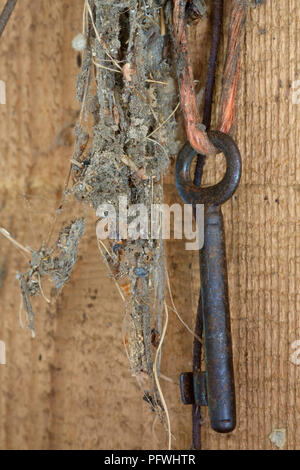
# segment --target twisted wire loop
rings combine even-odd
[[[177,70],[180,94],[181,106],[184,117],[187,137],[191,145],[197,153],[205,155],[213,154],[217,154],[218,151],[209,140],[207,133],[202,124],[197,105],[196,95],[194,87],[194,79],[189,50],[187,28],[185,19],[185,15],[187,0],[173,0],[173,23],[175,47],[178,61]],[[218,129],[224,132],[229,133],[234,122],[235,112],[235,104],[240,62],[239,55],[247,13],[247,0],[232,0],[228,36],[226,57],[224,67],[222,89],[220,103],[219,125]]]

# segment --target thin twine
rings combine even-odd
[[[192,147],[200,154],[206,155],[220,153],[209,140],[207,133],[203,128],[199,114],[194,86],[194,79],[189,50],[188,38],[185,17],[185,12],[187,1],[177,0],[173,0],[174,6],[173,13],[174,35],[176,51],[178,58],[178,76],[182,110],[184,117],[187,136]],[[248,6],[246,0],[232,0],[232,5],[228,33],[228,37],[226,57],[224,67],[222,89],[220,103],[220,112],[218,130],[229,133],[233,125],[235,118],[235,105],[240,62],[240,49],[245,25]]]
[[[215,82],[216,67],[222,29],[223,19],[223,0],[214,0],[212,7],[213,16],[212,31],[212,40],[209,60],[206,83],[203,116],[203,123],[207,130],[209,130],[211,124],[212,106],[213,97]],[[201,154],[198,154],[194,178],[194,184],[200,187],[203,174],[203,169],[205,161],[205,155]]]
[[[4,7],[0,16],[0,37],[1,37],[12,14],[17,2],[17,0],[7,0],[7,1]]]
[[[203,122],[207,130],[211,127],[212,105],[215,82],[216,67],[223,21],[223,0],[214,0],[212,7],[212,39],[207,76],[206,82],[204,108],[203,115]],[[197,337],[202,338],[203,330],[203,314],[201,292],[201,288],[199,294],[195,330],[195,335],[193,345],[193,374],[201,372],[202,343],[197,340]],[[201,408],[193,403],[192,418],[192,450],[201,450]],[[206,156],[202,154],[198,154],[194,178],[194,184],[199,187],[201,184]]]

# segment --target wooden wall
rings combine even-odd
[[[299,367],[293,357],[293,343],[300,339],[299,296],[300,266],[299,257],[300,161],[297,157],[300,133],[299,104],[293,104],[293,83],[300,78],[300,29],[298,0],[266,0],[265,5],[250,10],[243,50],[236,138],[242,153],[244,170],[241,185],[235,197],[225,208],[232,322],[238,407],[238,427],[232,435],[218,436],[204,425],[203,446],[209,449],[275,449],[269,438],[270,433],[278,428],[286,431],[285,448],[295,449],[300,447]],[[62,295],[49,306],[41,299],[34,299],[37,336],[33,340],[29,332],[20,327],[19,317],[20,295],[15,272],[26,269],[29,260],[4,238],[0,238],[0,339],[6,343],[7,364],[0,367],[0,449],[144,449],[165,448],[166,440],[157,438],[162,432],[158,423],[153,433],[151,414],[130,374],[122,342],[123,306],[99,256],[94,233],[94,216],[86,209],[89,221],[85,237],[80,247],[78,262]],[[0,223],[22,244],[38,248],[46,235],[62,190],[72,153],[73,127],[79,107],[74,97],[78,69],[77,55],[71,46],[72,38],[81,30],[83,0],[21,0],[0,42],[0,79],[6,83],[7,103],[0,106],[0,162],[1,174],[0,197]],[[188,449],[190,445],[190,408],[181,404],[178,386],[178,374],[191,369],[192,338],[171,312],[161,371],[173,382],[162,381],[170,413],[175,449]],[[199,285],[197,252],[185,254],[182,242],[170,241],[167,246],[171,283],[177,308],[188,325],[193,325]],[[203,80],[202,66],[206,57],[206,24],[202,23],[191,31],[196,77]],[[166,181],[166,201],[179,200],[173,184],[173,163]],[[218,161],[208,165],[207,178],[220,173]],[[68,210],[81,210],[75,203]]]

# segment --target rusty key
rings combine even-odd
[[[199,405],[208,405],[211,425],[214,430],[221,433],[226,433],[234,430],[236,422],[235,397],[233,365],[228,288],[228,283],[225,244],[225,237],[221,205],[231,198],[238,186],[241,174],[241,160],[239,151],[234,141],[230,136],[217,131],[212,131],[208,133],[211,142],[225,155],[227,167],[224,177],[218,184],[209,187],[199,188],[194,185],[191,179],[191,164],[196,155],[195,150],[187,143],[180,152],[176,162],[175,178],[178,191],[184,202],[188,204],[204,204],[204,244],[199,253],[200,260],[201,290],[206,371],[197,375],[191,373],[181,374],[181,392],[184,403],[193,403]]]

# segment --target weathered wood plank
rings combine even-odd
[[[299,79],[299,12],[297,0],[273,1],[250,11],[244,43],[236,139],[242,151],[244,170],[241,185],[235,198],[225,207],[233,336],[238,405],[238,428],[231,436],[218,436],[204,426],[204,448],[261,449],[274,448],[268,436],[274,429],[285,428],[287,433],[286,448],[299,449],[299,367],[292,362],[293,342],[300,339],[299,306],[299,189],[300,167],[296,152],[299,145],[299,106],[292,102],[292,82]],[[90,214],[86,235],[80,247],[78,263],[61,297],[49,307],[41,300],[35,299],[37,338],[31,339],[28,331],[20,329],[18,316],[20,296],[15,273],[27,267],[27,259],[4,239],[0,239],[1,295],[0,339],[7,343],[7,366],[0,366],[0,449],[95,448],[165,448],[165,441],[152,435],[152,417],[130,373],[122,342],[123,306],[98,254],[94,234],[94,216]],[[62,0],[20,1],[0,42],[0,79],[6,82],[8,104],[0,106],[1,157],[0,221],[21,243],[37,248],[49,230],[49,224],[60,196],[72,151],[74,122],[79,108],[74,98],[78,64],[70,41],[80,30],[82,22],[82,2]],[[192,339],[170,310],[169,327],[164,350],[162,372],[174,382],[162,382],[170,412],[175,449],[187,449],[190,445],[190,409],[179,403],[178,374],[191,369]],[[171,241],[167,246],[169,272],[175,302],[184,320],[192,326],[195,316],[199,280],[197,252],[185,254],[183,242]],[[207,26],[204,22],[191,32],[196,78],[203,81],[207,50],[204,40]],[[166,180],[166,200],[173,203],[178,200],[171,173]],[[210,182],[221,174],[218,163],[209,162],[206,175]],[[158,423],[155,429],[159,437],[162,433]]]

